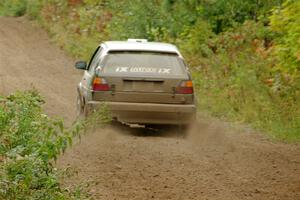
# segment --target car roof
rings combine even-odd
[[[130,40],[128,41],[108,41],[103,43],[104,46],[107,51],[123,51],[121,50],[128,51],[150,51],[157,52],[174,53],[178,54],[181,58],[182,57],[179,51],[176,46],[168,43],[154,42],[148,42],[145,40],[141,40],[133,41],[135,40]]]

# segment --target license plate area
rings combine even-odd
[[[163,92],[163,85],[164,81],[160,81],[136,80],[123,80],[123,91],[128,91],[145,92]]]

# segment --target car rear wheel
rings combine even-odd
[[[85,117],[85,113],[84,109],[85,111],[84,107],[86,107],[82,105],[82,102],[80,97],[78,94],[76,102],[77,112],[77,119],[84,119]]]

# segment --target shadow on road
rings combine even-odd
[[[119,133],[130,136],[143,137],[161,137],[180,138],[186,138],[188,134],[188,130],[184,130],[180,127],[176,126],[163,126],[163,125],[147,127],[131,127],[127,125],[123,124],[119,122],[112,122],[109,126],[114,129]]]

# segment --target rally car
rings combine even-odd
[[[176,46],[167,43],[149,42],[143,39],[130,39],[127,41],[110,41],[102,43],[97,47],[88,64],[83,61],[79,61],[74,65],[78,69],[84,70],[84,74],[78,86],[78,96],[77,100],[78,114],[85,116],[92,112],[96,111],[104,104],[109,108],[111,116],[118,121],[127,124],[150,125],[188,125],[195,119],[196,113],[196,103],[192,79],[187,66],[182,56]]]

